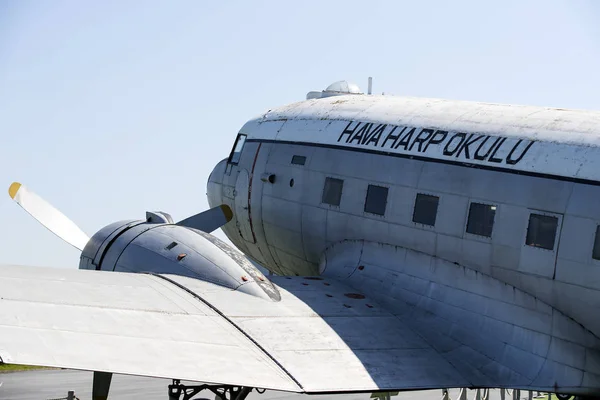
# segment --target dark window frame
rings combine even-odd
[[[306,162],[307,158],[306,156],[298,155],[293,155],[291,160],[291,164],[294,165],[304,166]],[[301,160],[301,162],[294,162],[298,160]]]
[[[339,178],[331,177],[327,176],[325,180],[323,187],[321,198],[321,204],[326,204],[332,206],[339,207],[341,203],[344,185],[344,180]],[[331,193],[327,191],[328,185],[332,183],[339,183],[339,192],[334,195],[337,200],[337,204],[334,202],[329,202],[325,200],[329,200],[325,196]],[[329,189],[332,190],[333,188]]]
[[[385,212],[387,211],[387,205],[389,194],[389,187],[385,186],[377,185],[373,184],[369,184],[368,186],[364,204],[364,212],[367,213],[380,216],[385,216]],[[383,205],[383,212],[379,212],[374,210],[375,204],[370,207],[369,198],[371,188],[374,188],[374,190],[385,189],[385,199]],[[376,193],[374,191],[371,198],[371,201],[378,201],[375,198]]]
[[[440,197],[432,194],[426,193],[417,193],[414,200],[412,222],[418,224],[431,227],[435,227],[435,223],[437,222],[437,214],[439,209],[439,205]],[[432,198],[436,199],[435,206],[435,210],[432,221],[426,221],[422,218],[419,220],[417,220],[418,214],[422,217],[424,212],[428,210],[421,209],[421,207],[427,207],[429,204],[419,201],[419,199],[423,199],[427,201]],[[431,214],[427,215],[430,219]]]
[[[530,212],[528,222],[525,238],[525,245],[535,248],[554,252],[556,249],[558,229],[561,221],[558,216],[541,212]],[[537,231],[535,234],[531,233],[532,226],[536,223],[531,224],[534,218],[537,219],[538,229],[543,223],[547,223],[552,219],[555,221],[554,230],[552,238],[552,247],[549,247],[543,243],[544,238],[538,238],[543,234]]]
[[[477,201],[470,201],[467,216],[467,220],[465,228],[465,233],[482,238],[491,239],[493,234],[497,209],[497,204],[489,203],[485,203]],[[492,212],[491,220],[491,224],[484,225],[487,221],[471,221],[472,213],[478,213],[483,211]],[[484,212],[483,215],[473,216],[474,217],[490,218]],[[480,208],[477,211],[476,208]]]
[[[241,155],[245,146],[246,140],[247,142],[247,135],[240,132],[237,136],[228,158],[228,164],[234,165],[238,165],[241,158]],[[243,142],[238,152],[235,151],[237,147],[239,142],[243,137]],[[234,156],[235,154],[239,154],[239,155],[235,161],[234,160]]]

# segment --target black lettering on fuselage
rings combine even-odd
[[[398,135],[394,135],[393,133],[395,132],[398,127],[396,126],[393,127],[393,128],[388,134],[386,138],[382,144],[381,147],[385,147],[385,146],[388,141],[388,140],[392,140],[392,144],[391,146],[393,149],[393,147],[396,142],[400,137],[405,130],[407,128],[403,128]]]
[[[396,149],[401,146],[403,146],[405,151],[406,150],[407,150],[413,135],[416,130],[416,128],[411,128],[402,138],[397,144],[395,144],[393,148]]]
[[[502,138],[496,143],[498,143],[491,154],[488,160],[489,162],[500,163],[504,160],[501,158],[495,158],[495,156],[498,151],[506,140],[506,138]]]
[[[347,137],[346,142],[347,144],[350,140],[355,131],[361,124],[360,122],[357,122],[356,127],[355,125],[353,129],[350,129],[351,124],[352,126],[353,121],[352,121],[348,123],[346,127],[340,135],[337,141],[340,142],[345,135],[348,135],[348,139]]]
[[[431,145],[438,147],[432,152],[438,154],[441,148],[444,156],[497,163],[505,163],[511,165],[519,163],[525,156],[536,140],[519,139],[513,144],[513,138],[505,145],[507,138],[482,134],[461,132],[453,132],[451,137],[449,131],[426,128],[390,126],[384,140],[381,139],[388,129],[388,125],[382,123],[349,121],[337,141],[362,146],[369,146],[392,149],[397,149],[401,147],[404,151],[410,152],[427,153]]]
[[[373,124],[371,123],[364,123],[357,131],[355,128],[355,132],[352,136],[351,139],[346,141],[348,143],[353,143],[356,141],[357,144],[364,144],[365,139],[364,138],[369,135],[371,128]]]
[[[451,156],[455,154],[462,145],[464,142],[466,138],[466,133],[457,133],[451,138],[449,140],[444,148],[443,154],[447,156]],[[450,145],[452,144],[455,143],[454,147],[451,151],[450,149]],[[458,142],[456,143],[455,139],[458,139]]]
[[[412,143],[408,151],[412,151],[413,147],[417,144],[418,144],[417,152],[422,152],[422,147],[423,143],[430,139],[435,131],[432,129],[422,129],[421,131],[416,137]]]
[[[492,150],[495,146],[499,139],[498,137],[495,142],[487,149],[486,153],[482,155],[480,152],[483,148],[490,138],[490,136],[486,136],[482,142],[480,143],[475,152],[473,158],[477,160],[483,161],[484,160],[488,157]]]
[[[458,150],[455,157],[459,157],[464,151],[465,157],[466,159],[470,159],[469,146],[478,141],[484,137],[484,135],[480,135],[474,138],[475,134],[470,134],[468,138],[464,141]]]
[[[372,142],[374,146],[377,146],[381,137],[382,133],[386,130],[387,124],[379,124],[373,131],[367,140],[364,140],[362,144],[370,145]]]
[[[441,130],[437,130],[431,137],[427,143],[424,147],[423,152],[427,152],[428,147],[432,144],[439,144],[443,142],[446,138],[449,132]]]
[[[506,163],[512,165],[514,165],[521,161],[525,155],[531,147],[535,141],[530,141],[524,148],[521,153],[517,158],[513,158],[513,155],[515,151],[519,146],[523,140],[521,139],[520,139],[511,150],[506,158]]]

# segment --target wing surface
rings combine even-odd
[[[257,347],[216,312],[184,290],[157,276],[141,274],[43,268],[3,266],[0,270],[0,357],[4,362],[69,368],[168,378],[178,378],[239,385],[261,386],[295,391],[299,388],[288,375]],[[206,284],[201,288],[205,292],[226,290],[216,285]]]
[[[326,278],[277,277],[273,281],[281,293],[281,301],[271,301],[194,279],[171,275],[156,275],[14,266],[0,266],[0,357],[5,362],[59,367],[237,385],[309,393],[344,392],[467,386],[468,382],[443,358],[419,336],[405,326],[403,322],[370,299],[334,279]]]

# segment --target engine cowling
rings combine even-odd
[[[239,251],[214,236],[196,229],[169,223],[155,223],[144,221],[121,221],[106,226],[93,235],[82,251],[79,268],[107,271],[128,272],[139,272],[180,275],[198,279],[267,299],[278,301],[280,297],[279,292],[263,274]]]
[[[170,274],[190,277],[263,298],[275,301],[281,300],[279,292],[265,276],[240,252],[209,233],[230,222],[234,215],[227,205],[223,204],[189,217],[175,224],[169,214],[159,211],[146,213],[146,220],[133,220],[116,222],[103,228],[90,238],[72,221],[43,199],[20,183],[14,181],[9,188],[9,196],[44,226],[71,245],[82,251],[79,268],[95,270],[139,273]]]

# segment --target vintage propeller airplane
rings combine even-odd
[[[145,220],[116,222],[88,237],[75,224],[24,186],[13,182],[8,194],[44,226],[83,252],[78,270],[0,265],[0,357],[3,362],[51,366],[94,371],[93,398],[107,398],[112,373],[174,378],[169,390],[170,399],[189,398],[206,388],[223,398],[243,400],[254,387],[311,394],[365,392],[456,387],[526,389],[584,396],[600,396],[600,317],[600,112],[430,99],[366,95],[354,85],[341,81],[320,92],[310,92],[305,101],[270,110],[245,124],[237,136],[231,153],[214,168],[207,183],[209,210],[176,223],[164,212],[147,212]],[[220,227],[237,249],[209,234]],[[250,261],[258,262],[276,275],[265,276]],[[209,382],[199,386],[184,386],[180,380]]]

